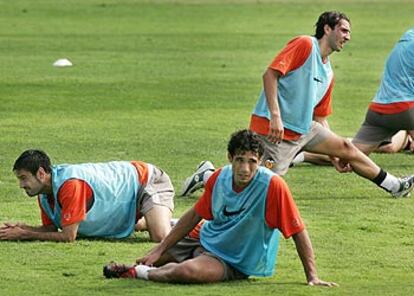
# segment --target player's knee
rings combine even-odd
[[[170,227],[164,227],[162,228],[158,228],[154,230],[152,228],[150,231],[150,237],[153,242],[160,242],[167,236],[171,229]]]
[[[199,268],[190,262],[192,261],[184,261],[183,263],[179,264],[175,267],[175,272],[174,272],[177,278],[181,279],[181,281],[186,282],[197,282],[201,280],[198,277],[199,273],[200,275],[200,270],[197,269]]]
[[[342,140],[341,138],[341,147],[340,152],[341,150],[341,155],[340,157],[345,159],[349,159],[351,160],[357,158],[360,153],[360,152],[357,147],[352,144],[348,139],[343,138]]]

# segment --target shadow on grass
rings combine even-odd
[[[127,238],[118,239],[114,238],[109,238],[89,237],[81,237],[77,238],[77,240],[84,241],[96,241],[110,243],[121,243],[119,242],[126,243],[134,244],[137,243],[152,243],[152,242],[149,237],[145,237],[135,236],[135,234],[133,234],[133,235]]]

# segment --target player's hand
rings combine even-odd
[[[280,117],[272,117],[272,118],[270,121],[269,129],[268,140],[273,143],[278,143],[282,141],[284,136],[284,128],[283,123]]]
[[[338,287],[339,285],[337,283],[333,282],[329,282],[318,279],[320,278],[316,278],[308,281],[308,285],[311,286],[319,286],[334,287]]]
[[[4,229],[11,228],[15,227],[20,226],[20,223],[10,222],[6,222],[3,224],[1,224],[0,229]]]
[[[162,252],[158,247],[158,246],[153,249],[146,255],[143,257],[136,259],[136,263],[138,264],[142,264],[146,265],[151,266],[161,258]]]
[[[332,157],[331,160],[332,164],[338,172],[343,173],[349,173],[353,171],[352,167],[349,163],[349,162],[342,160],[336,157]]]
[[[26,232],[27,231],[21,228],[22,227],[16,226],[11,227],[9,226],[5,226],[7,227],[2,227],[0,230],[0,240],[19,240],[23,238]]]

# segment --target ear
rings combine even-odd
[[[327,24],[325,24],[324,27],[324,31],[327,36],[332,30],[332,28]]]
[[[36,177],[40,180],[42,181],[45,180],[45,177],[47,174],[43,167],[39,167],[38,171],[36,173]]]

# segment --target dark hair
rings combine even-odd
[[[253,152],[258,154],[260,159],[263,154],[264,150],[263,146],[262,141],[256,133],[252,131],[246,129],[240,130],[232,134],[229,142],[227,148],[228,152],[232,157],[239,153],[249,152]]]
[[[316,24],[314,25],[316,26],[315,35],[314,35],[317,39],[321,39],[325,33],[324,31],[324,27],[327,23],[331,29],[334,29],[337,24],[343,19],[349,22],[350,24],[350,19],[343,13],[336,11],[326,11],[320,15]]]
[[[27,171],[31,172],[31,174],[35,175],[41,166],[47,173],[51,173],[51,162],[49,157],[44,151],[31,149],[23,152],[16,160],[13,167],[13,171],[17,170],[21,170],[23,169]]]

